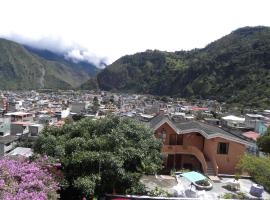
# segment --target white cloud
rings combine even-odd
[[[157,49],[171,51],[204,47],[208,43],[219,38],[237,28],[245,26],[270,25],[270,14],[269,10],[270,4],[269,0],[262,0],[258,1],[252,0],[158,0],[59,0],[27,0],[23,1],[19,0],[0,0],[0,35],[10,35],[15,34],[33,41],[44,46],[52,47],[62,49],[61,45],[64,47],[78,47],[73,49],[77,50],[86,49],[77,56],[89,57],[108,57],[108,61],[111,62],[123,55],[130,54],[148,49]],[[57,45],[48,41],[48,38],[57,41]]]

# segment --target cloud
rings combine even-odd
[[[72,61],[76,63],[81,62],[87,62],[93,64],[97,67],[100,68],[104,68],[106,65],[108,59],[105,57],[100,57],[91,52],[86,48],[73,42],[69,42],[65,41],[59,37],[48,37],[48,36],[40,38],[30,38],[24,37],[20,35],[12,33],[13,34],[4,35],[0,35],[0,37],[25,45],[39,49],[42,49],[52,51],[52,52],[64,55],[65,58]]]

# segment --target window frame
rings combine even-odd
[[[217,154],[222,155],[228,155],[229,151],[229,143],[227,142],[219,142],[217,148]],[[225,148],[225,152],[223,148],[221,150],[221,146],[225,144],[226,145]]]

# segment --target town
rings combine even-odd
[[[186,179],[196,185],[196,181],[200,181],[206,177],[210,180],[206,188],[207,194],[190,189],[190,194],[181,196],[196,198],[207,195],[211,198],[217,198],[222,193],[227,194],[223,186],[235,187],[235,191],[241,191],[245,198],[270,198],[270,194],[254,184],[249,174],[241,174],[240,182],[234,178],[238,172],[237,165],[245,154],[262,157],[266,155],[257,147],[256,139],[265,134],[270,124],[270,110],[241,109],[213,100],[187,100],[187,99],[123,93],[115,93],[104,91],[42,90],[30,91],[0,91],[0,110],[1,114],[0,123],[0,155],[6,157],[21,156],[27,158],[33,156],[32,145],[40,135],[45,127],[61,127],[85,118],[93,120],[101,120],[109,116],[132,119],[150,128],[153,132],[154,136],[162,141],[161,151],[163,164],[162,175],[144,176],[141,180],[150,191],[159,188],[172,194],[176,192],[178,197],[184,191],[183,184],[179,186],[177,182],[186,183],[186,189],[191,184]],[[202,176],[198,180],[188,176],[190,172],[195,172]],[[176,175],[183,170],[183,178]],[[249,194],[252,187],[256,192]],[[183,180],[186,173],[187,178]],[[177,177],[173,178],[172,173]],[[207,189],[211,185],[211,190]]]

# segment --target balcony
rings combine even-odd
[[[203,153],[198,148],[194,146],[180,145],[164,145],[162,148],[161,152],[167,154],[186,154],[195,156],[200,162],[202,166],[203,172],[206,173],[207,173],[207,165],[205,157]]]

